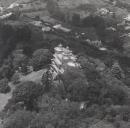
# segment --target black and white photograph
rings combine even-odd
[[[130,128],[130,0],[0,0],[0,128]]]

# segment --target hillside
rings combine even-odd
[[[130,13],[129,7],[130,5],[129,0],[120,1],[122,0],[19,0],[15,1],[11,0],[1,0],[0,15],[0,128],[129,128],[130,124],[130,42]]]

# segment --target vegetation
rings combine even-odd
[[[8,93],[10,90],[10,88],[8,84],[8,79],[5,78],[5,79],[0,80],[0,93]]]
[[[52,56],[51,52],[47,49],[40,49],[36,50],[33,54],[32,58],[31,63],[34,69],[34,70],[38,70],[42,68],[47,66],[51,61]]]
[[[8,102],[4,107],[0,114],[1,121],[0,122],[0,127],[7,128],[99,128],[129,128],[130,124],[130,69],[129,46],[129,38],[123,35],[127,36],[129,32],[124,29],[130,24],[124,22],[123,17],[127,15],[128,5],[119,3],[118,1],[116,5],[111,5],[113,1],[104,2],[104,0],[91,0],[89,4],[83,4],[80,6],[77,4],[80,0],[69,0],[69,7],[64,8],[59,6],[61,1],[59,0],[46,0],[42,2],[47,2],[47,8],[48,12],[45,12],[49,18],[59,24],[72,31],[68,32],[60,30],[54,28],[55,23],[51,24],[42,20],[41,15],[36,16],[36,21],[41,21],[43,25],[43,28],[48,26],[52,29],[51,31],[43,32],[41,28],[34,25],[29,21],[34,21],[35,19],[30,19],[26,16],[21,15],[18,19],[9,19],[0,22],[0,94],[0,98],[8,95],[12,95]],[[59,61],[53,64],[52,61],[55,48],[58,44],[62,44],[64,47],[68,46],[72,51],[76,58],[77,67],[67,66],[67,63],[58,64]],[[63,65],[64,68],[64,72],[56,71],[51,70],[52,66],[51,64],[56,65],[60,70]],[[100,14],[105,7],[108,11],[107,14]],[[33,15],[33,12],[29,12],[28,15]],[[71,6],[76,6],[76,8],[71,9]],[[28,72],[29,67],[32,67],[30,72]],[[88,13],[88,16],[84,16],[85,13]],[[40,75],[32,75],[39,73],[40,71]],[[71,5],[74,1],[76,4]],[[30,79],[27,82],[26,78]],[[70,22],[66,22],[64,21],[72,21]],[[72,61],[73,58],[69,60]]]
[[[16,88],[13,93],[13,97],[12,98],[14,99],[15,103],[22,102],[24,102],[25,106],[29,109],[33,109],[34,106],[37,98],[43,94],[44,90],[43,86],[30,81],[31,82],[28,82],[20,83]]]
[[[4,128],[23,128],[28,127],[30,123],[35,116],[35,114],[28,111],[23,110],[19,110],[17,111],[9,117],[7,119],[5,123],[4,121]]]

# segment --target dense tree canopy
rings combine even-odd
[[[28,111],[23,110],[19,110],[17,111],[13,114],[7,118],[8,119],[4,122],[4,126],[2,127],[7,128],[24,128],[28,127],[32,119],[34,118],[35,114]]]
[[[4,107],[0,115],[0,127],[5,128],[103,128],[130,128],[130,73],[129,42],[129,23],[123,20],[128,13],[128,7],[124,10],[124,4],[111,0],[111,2],[103,0],[87,0],[90,2],[78,6],[78,3],[84,3],[84,0],[80,1],[81,0],[42,0],[42,2],[46,2],[47,6],[47,10],[45,10],[45,21],[41,18],[42,13],[30,19],[26,17],[37,13],[32,11],[24,15],[21,15],[19,19],[8,19],[0,22],[0,93],[5,93],[0,95],[3,99],[0,102],[0,110]],[[72,50],[69,60],[66,56],[67,61],[74,61],[78,63],[78,67],[72,67],[63,63],[64,72],[62,73],[57,72],[58,76],[54,79],[54,72],[52,68],[50,68],[55,47],[60,44],[64,47],[68,47]],[[55,23],[71,30],[70,32],[64,32],[61,27],[60,31],[54,28]],[[42,27],[38,27],[30,23],[31,20],[37,21],[41,21],[43,26]],[[32,0],[33,3],[26,3],[34,7],[33,5],[40,6],[39,1]],[[41,28],[49,27],[50,31],[46,32]],[[62,66],[56,63],[55,64],[59,70]],[[4,100],[9,102],[4,106],[2,102]],[[66,4],[67,1],[67,6],[60,7],[59,4]],[[12,96],[8,101],[4,97]],[[31,67],[31,72],[27,72],[28,67]],[[58,57],[61,62],[63,58],[60,55]],[[75,60],[71,55],[73,55],[77,58]],[[36,76],[38,80],[34,81]],[[48,19],[49,18],[48,22],[44,22]],[[38,13],[42,11],[39,9]],[[75,6],[72,10],[71,7]],[[26,24],[26,20],[29,20]]]
[[[18,102],[24,102],[25,106],[29,109],[33,109],[36,99],[43,94],[44,90],[43,86],[30,81],[22,83],[20,83],[16,88],[13,93],[13,97],[11,97],[15,100],[16,104]]]
[[[38,70],[48,65],[49,64],[50,64],[52,56],[51,52],[47,49],[40,49],[36,50],[33,54],[31,62],[33,67],[34,67],[34,70]]]
[[[0,93],[6,93],[10,91],[10,88],[8,84],[8,79],[4,78],[5,79],[0,80]]]

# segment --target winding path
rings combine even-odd
[[[0,111],[2,111],[3,110],[5,105],[7,104],[9,99],[12,97],[12,93],[15,87],[10,81],[9,83],[9,87],[10,85],[11,91],[10,92],[6,94],[0,93]]]

